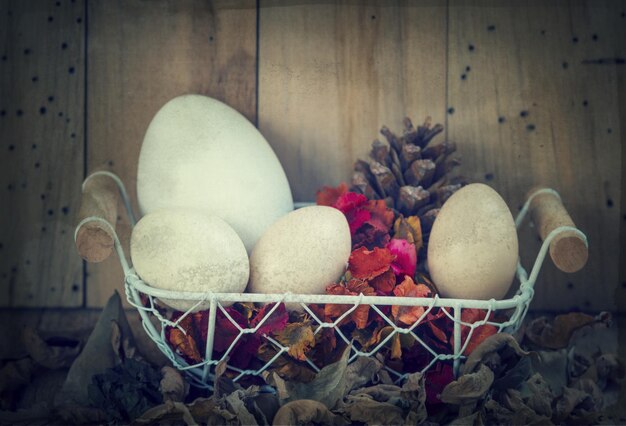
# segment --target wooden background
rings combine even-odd
[[[183,93],[201,93],[226,101],[256,124],[275,150],[286,171],[296,200],[311,200],[317,188],[349,179],[353,161],[365,154],[383,124],[398,130],[405,114],[418,123],[428,114],[447,128],[443,137],[456,141],[463,159],[462,172],[473,181],[486,182],[500,192],[516,214],[526,191],[535,183],[546,183],[560,191],[577,225],[588,235],[591,249],[587,267],[577,274],[564,275],[547,262],[540,275],[532,308],[544,310],[622,310],[626,287],[623,270],[620,278],[620,242],[626,238],[622,142],[626,133],[626,64],[626,1],[401,1],[155,0],[148,2],[137,0],[0,0],[0,307],[100,307],[115,288],[122,288],[122,273],[117,258],[95,265],[83,265],[73,249],[73,233],[83,177],[103,163],[122,177],[134,198],[137,159],[144,132],[152,116],[168,99]],[[540,246],[532,230],[525,228],[520,238],[522,258],[528,266]],[[126,219],[122,213],[119,227],[128,230]]]

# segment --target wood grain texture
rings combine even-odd
[[[84,8],[82,2],[24,1],[1,0],[0,8],[0,221],[0,306],[35,306],[64,307],[81,306],[83,299],[82,261],[74,254],[73,239],[74,217],[77,213],[83,172],[84,52]]]
[[[432,6],[432,2],[377,1],[299,2],[261,0],[260,5],[259,33],[259,128],[276,152],[287,174],[295,200],[306,201],[313,200],[317,189],[324,185],[335,185],[350,178],[353,164],[357,158],[366,156],[373,140],[380,137],[379,130],[383,124],[399,132],[403,118],[408,115],[418,125],[429,114],[435,123],[445,119],[445,71],[446,9]]]
[[[620,123],[618,103],[618,70],[615,63],[594,64],[594,59],[624,57],[624,38],[614,40],[611,29],[623,24],[624,2],[579,1],[504,7],[498,2],[464,2],[452,0],[449,7],[448,84],[448,106],[453,109],[448,117],[448,136],[457,142],[464,159],[463,170],[472,180],[486,182],[498,190],[516,213],[527,190],[535,184],[544,184],[560,191],[565,205],[577,226],[588,235],[590,247],[588,264],[581,272],[568,275],[558,271],[549,260],[545,263],[537,283],[532,308],[546,310],[583,310],[615,309],[613,295],[618,284],[618,266],[620,211],[619,206],[621,170]],[[530,267],[539,248],[539,243],[534,231],[524,227],[520,233],[520,250],[523,263]]]
[[[89,30],[88,41],[88,165],[90,170],[105,163],[122,178],[136,207],[136,176],[138,156],[145,131],[151,119],[161,106],[174,97],[187,93],[205,94],[224,101],[256,123],[256,2],[252,0],[229,1],[171,0],[159,0],[148,3],[138,0],[120,1],[88,1]],[[114,256],[103,263],[88,266],[87,306],[103,306],[114,289],[122,290],[123,275],[118,259]],[[124,211],[119,208],[121,229],[128,224]]]

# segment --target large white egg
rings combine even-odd
[[[235,231],[221,218],[208,215],[203,212],[179,209],[167,209],[153,212],[144,216],[133,229],[131,236],[131,259],[138,276],[149,285],[157,288],[182,292],[244,292],[249,276],[249,260],[243,243]],[[197,301],[162,299],[163,303],[177,310],[185,311],[192,307]],[[198,306],[195,311],[208,309],[208,301]]]
[[[338,209],[322,206],[310,206],[293,211],[274,223],[260,239],[254,249],[250,258],[251,275],[248,290],[253,293],[281,293],[290,292],[300,294],[323,294],[328,284],[337,282],[344,272],[351,252],[351,236],[346,218]]]
[[[202,95],[184,95],[171,100],[160,109],[151,122],[146,132],[140,154],[138,166],[137,191],[140,209],[145,214],[161,209],[176,207],[199,209],[221,217],[235,229],[249,252],[269,225],[288,212],[293,210],[293,201],[285,173],[274,152],[261,134],[243,115],[220,101]]]
[[[484,184],[471,184],[462,188],[449,198],[441,209],[433,225],[428,246],[428,265],[430,274],[442,296],[454,298],[475,299],[500,299],[506,294],[512,282],[518,260],[518,238],[513,218],[509,209],[504,201],[496,191]]]

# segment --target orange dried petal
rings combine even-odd
[[[369,222],[376,227],[382,228],[388,231],[391,227],[393,223],[395,215],[393,211],[387,205],[384,200],[369,200],[368,204],[366,209],[371,212],[371,218]]]
[[[415,284],[410,276],[406,276],[402,283],[395,287],[393,291],[394,295],[398,297],[426,297],[430,295],[430,291],[428,287],[423,284]],[[423,306],[398,306],[394,305],[391,309],[393,317],[398,321],[409,326],[414,323],[424,314],[425,310]]]
[[[174,328],[170,330],[168,339],[171,345],[181,353],[188,358],[196,362],[201,362],[202,358],[198,349],[195,341],[189,333],[185,334],[179,328]]]
[[[277,340],[282,344],[289,347],[288,352],[289,355],[301,361],[306,361],[306,354],[311,348],[315,346],[315,337],[309,322],[307,321],[300,323],[289,323],[281,332],[276,335]]]
[[[468,355],[488,337],[497,333],[498,329],[497,327],[491,324],[484,324],[475,328],[467,345],[464,352],[464,355]],[[481,309],[468,308],[462,310],[461,317],[462,322],[471,324],[486,319],[487,311]],[[464,341],[469,335],[471,328],[462,324],[461,329],[462,341]]]
[[[387,295],[391,293],[394,288],[396,284],[396,277],[394,271],[390,269],[385,272],[379,276],[375,277],[369,281],[369,285],[374,289]]]
[[[353,277],[368,280],[384,273],[390,268],[395,257],[389,249],[375,247],[372,251],[364,247],[360,247],[352,252],[349,259],[349,270]]]
[[[339,197],[348,191],[348,187],[346,183],[342,182],[337,188],[334,188],[326,186],[322,187],[316,194],[316,201],[317,205],[326,206],[333,206]]]

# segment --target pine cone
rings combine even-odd
[[[359,160],[355,163],[351,190],[365,195],[370,199],[384,199],[389,207],[406,216],[416,215],[420,217],[423,231],[428,232],[440,207],[452,194],[466,183],[462,177],[451,177],[451,173],[460,163],[460,159],[452,156],[456,149],[456,143],[447,141],[434,145],[429,145],[435,136],[442,132],[444,128],[440,123],[431,128],[431,118],[427,117],[423,125],[415,129],[409,117],[404,119],[404,133],[400,138],[383,125],[381,132],[389,144],[374,140],[368,161]]]
[[[415,129],[409,117],[404,119],[404,133],[399,138],[384,125],[380,131],[389,144],[374,140],[368,161],[359,160],[355,163],[351,191],[362,193],[369,199],[384,199],[387,205],[406,217],[417,215],[420,219],[423,241],[418,269],[424,270],[429,233],[440,208],[451,195],[467,183],[463,177],[453,176],[451,172],[460,164],[460,159],[452,156],[456,149],[456,143],[447,141],[432,146],[428,145],[444,128],[440,123],[431,128],[431,118],[427,117],[423,125]]]

